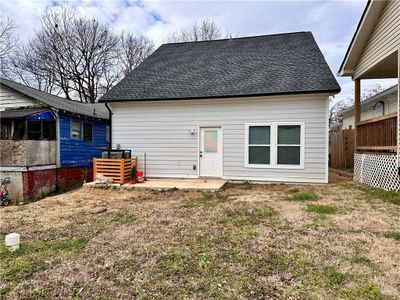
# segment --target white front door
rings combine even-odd
[[[222,144],[222,128],[219,127],[215,128],[201,128],[200,131],[200,176],[205,177],[222,177],[222,165],[223,161]]]

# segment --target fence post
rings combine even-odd
[[[93,181],[97,180],[96,179],[97,171],[97,165],[96,158],[93,158]]]

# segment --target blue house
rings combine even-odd
[[[29,199],[41,196],[58,189],[64,189],[79,185],[84,181],[91,181],[93,177],[92,165],[94,157],[101,157],[104,150],[108,150],[109,144],[109,112],[103,103],[88,104],[66,99],[5,79],[0,79],[0,110],[1,136],[0,147],[1,151],[0,162],[0,178],[11,177],[10,196],[16,199]]]

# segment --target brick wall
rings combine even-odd
[[[24,199],[31,199],[44,196],[49,193],[56,190],[56,183],[57,179],[56,174],[56,169],[50,169],[46,170],[39,170],[33,171],[23,172],[23,189]]]
[[[23,193],[24,199],[33,199],[38,197],[42,197],[58,189],[61,190],[79,186],[85,181],[92,181],[93,171],[91,167],[73,167],[69,168],[65,168],[42,170],[23,172]]]
[[[92,181],[93,175],[93,169],[90,167],[72,167],[68,168],[62,168],[58,169],[58,188],[63,189],[65,189],[79,185],[80,185],[85,181],[87,182]]]

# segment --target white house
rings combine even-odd
[[[139,170],[145,166],[147,177],[165,177],[186,178],[215,177],[230,180],[244,180],[257,181],[323,183],[328,181],[328,97],[339,92],[340,88],[310,32],[291,33],[208,41],[164,44],[119,83],[101,98],[100,102],[106,102],[112,111],[112,146],[123,149],[131,149],[133,154],[139,156]]]
[[[383,116],[392,114],[397,112],[397,84],[361,102],[361,113],[360,120],[363,121]],[[353,106],[343,110],[339,114],[342,118],[342,129],[354,129],[354,106]]]
[[[400,191],[400,161],[399,157],[400,149],[400,137],[398,128],[399,120],[398,114],[400,99],[400,1],[396,0],[381,1],[377,0],[369,0],[362,15],[345,55],[337,75],[351,77],[354,82],[355,149],[354,162],[354,179],[363,183],[388,190]],[[362,120],[361,90],[363,85],[363,80],[370,79],[382,79],[389,78],[397,79],[397,99],[395,107],[396,113],[367,120]]]

